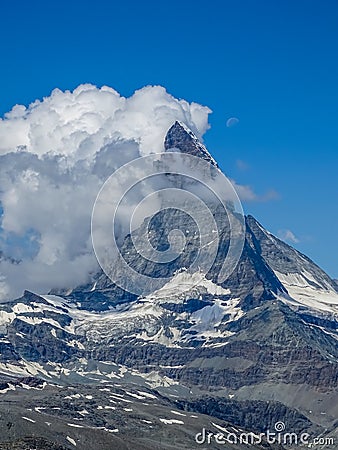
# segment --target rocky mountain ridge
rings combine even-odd
[[[199,425],[218,422],[219,426],[239,428],[258,433],[280,421],[285,422],[289,432],[309,432],[311,436],[335,434],[337,428],[338,406],[338,353],[337,340],[338,294],[336,282],[308,258],[267,231],[251,215],[245,218],[246,230],[243,251],[234,272],[223,282],[218,285],[216,275],[228,248],[229,223],[216,207],[212,212],[219,229],[220,240],[217,258],[208,273],[191,272],[186,269],[195,250],[193,228],[186,238],[188,250],[171,265],[164,267],[142,259],[133,249],[130,236],[126,236],[121,250],[136,268],[156,276],[167,276],[170,280],[159,289],[144,297],[127,293],[116,285],[100,271],[89,284],[68,291],[39,295],[26,291],[21,298],[0,306],[0,373],[3,380],[0,390],[3,399],[10,397],[12,402],[26,389],[23,414],[37,423],[35,414],[58,423],[57,429],[64,437],[60,440],[43,425],[39,425],[39,436],[66,448],[74,448],[77,441],[84,450],[83,436],[95,427],[101,427],[103,448],[123,448],[124,433],[132,424],[142,437],[144,448],[157,448],[156,439],[163,439],[163,448],[173,448],[170,439],[176,439],[176,448],[199,448],[192,438],[199,431],[186,411],[200,418]],[[98,422],[97,412],[109,405],[98,404],[86,414],[83,427],[67,440],[64,422],[55,416],[60,404],[49,404],[43,392],[51,392],[52,398],[59,398],[58,390],[75,390],[86,405],[77,405],[77,397],[71,397],[66,409],[71,415],[82,408],[88,411],[93,402],[103,402],[102,398],[86,392],[91,385],[100,390],[109,389],[119,399],[119,410],[124,419],[113,435],[110,414]],[[176,122],[166,135],[165,148],[196,155],[217,166],[210,154],[186,126]],[[154,233],[154,246],[167,246],[167,235],[172,228],[187,230],[186,217],[179,212],[166,210],[143,223],[138,231],[141,235],[150,228]],[[154,412],[152,418],[143,412],[150,395],[155,397],[161,412]],[[41,392],[43,400],[40,411],[29,414],[36,392]],[[45,383],[39,390],[24,388],[32,377]],[[129,409],[128,402],[138,400],[138,417],[123,409]],[[146,422],[157,430],[151,440]],[[129,399],[126,389],[142,398]],[[175,426],[175,432],[166,433],[170,424]],[[13,434],[13,439],[21,439],[26,436]],[[149,394],[143,398],[140,390]],[[171,416],[173,407],[178,414]]]

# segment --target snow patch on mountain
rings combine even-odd
[[[285,302],[297,305],[302,305],[316,311],[332,313],[338,317],[338,293],[332,289],[329,285],[326,284],[326,289],[318,285],[316,281],[309,272],[305,271],[298,273],[293,273],[285,274],[275,271],[276,275],[287,289],[289,296],[280,296],[280,299]]]
[[[146,297],[145,300],[150,301],[158,301],[162,299],[166,299],[175,298],[175,301],[191,297],[192,294],[202,290],[209,294],[216,296],[228,295],[231,293],[229,289],[225,289],[218,285],[207,279],[203,273],[199,272],[191,273],[186,270],[179,271],[168,283],[166,283],[163,287]]]

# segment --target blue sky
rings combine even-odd
[[[174,96],[207,105],[214,111],[209,120],[212,126],[205,136],[207,146],[226,174],[243,184],[249,184],[262,197],[271,189],[279,194],[269,201],[250,202],[244,205],[246,212],[252,214],[266,227],[275,234],[291,231],[296,237],[295,247],[309,256],[332,276],[338,277],[337,253],[338,249],[338,201],[337,184],[338,150],[338,4],[336,0],[260,1],[187,1],[183,2],[127,1],[122,2],[100,1],[45,2],[33,0],[29,2],[17,1],[2,3],[0,10],[1,62],[0,115],[17,103],[25,104],[47,95],[55,88],[72,89],[84,82],[110,86],[127,96],[146,84],[162,84]],[[239,119],[238,125],[226,128],[226,119],[233,116]]]

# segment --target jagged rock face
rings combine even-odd
[[[262,256],[272,270],[284,275],[293,274],[299,274],[306,280],[308,284],[320,289],[329,289],[336,290],[335,282],[321,269],[312,261],[307,257],[279,239],[267,232],[252,216],[248,216],[246,220],[248,231],[250,229],[252,245],[256,252]]]
[[[189,402],[189,401],[182,402],[182,406],[190,408],[201,413],[208,413],[212,412],[212,415],[221,419],[230,418],[231,423],[242,426],[244,422],[247,428],[251,429],[254,428],[258,431],[263,432],[266,430],[266,417],[268,416],[271,423],[277,423],[282,415],[287,423],[292,423],[296,424],[293,429],[295,433],[300,433],[305,429],[311,429],[311,422],[304,416],[297,411],[288,409],[281,404],[275,403],[267,404],[264,402],[247,402],[246,406],[242,405],[242,408],[239,408],[238,402],[226,399],[218,400],[212,397],[205,397],[205,398]],[[318,433],[322,430],[318,427]],[[245,409],[245,414],[242,413]]]
[[[209,205],[220,233],[218,252],[209,272],[203,275],[186,271],[197,252],[194,226],[182,211],[165,209],[150,219],[146,219],[134,235],[150,232],[153,247],[159,250],[167,249],[169,232],[176,228],[186,234],[186,248],[171,264],[159,264],[142,258],[133,246],[131,236],[126,236],[121,245],[121,251],[134,269],[155,278],[167,277],[169,281],[144,298],[126,292],[100,272],[90,284],[78,287],[68,294],[39,296],[26,291],[21,298],[2,306],[0,313],[0,372],[5,376],[0,391],[9,392],[21,384],[35,386],[31,376],[60,384],[102,385],[116,379],[118,384],[131,383],[163,390],[159,399],[165,407],[173,407],[173,398],[180,397],[175,405],[183,409],[209,415],[258,432],[273,421],[286,419],[290,425],[289,431],[307,431],[318,434],[325,429],[333,435],[338,411],[338,365],[337,334],[338,296],[336,283],[308,258],[270,234],[251,216],[246,217],[246,231],[243,251],[233,274],[221,284],[217,284],[217,275],[229,245],[229,221],[220,208]],[[207,150],[183,124],[176,122],[169,130],[165,140],[165,150],[176,149],[202,158],[217,166]],[[98,421],[93,410],[91,426]],[[124,417],[127,428],[133,422]],[[18,374],[22,377],[15,383],[13,377]]]
[[[310,260],[286,244],[271,235],[252,217],[248,216],[246,220],[247,232],[243,252],[234,273],[221,285],[226,288],[230,288],[233,296],[240,297],[243,309],[248,310],[268,300],[274,299],[277,293],[287,293],[287,287],[279,276],[302,272],[304,280],[322,288],[336,289],[335,283],[319,268]],[[120,250],[128,264],[138,272],[150,276],[155,279],[172,277],[175,272],[183,267],[189,267],[198,250],[194,237],[194,225],[189,223],[189,217],[180,210],[171,210],[165,209],[150,220],[146,219],[140,229],[136,231],[135,236],[153,234],[152,243],[156,250],[164,250],[168,245],[167,237],[172,229],[180,229],[185,235],[187,245],[181,255],[170,264],[161,264],[142,258],[134,246],[130,235],[126,236]],[[106,310],[110,307],[136,300],[136,296],[125,291],[110,281],[104,273],[100,273],[92,284],[75,289],[68,297],[72,300],[78,302],[84,309],[101,310]],[[205,147],[185,125],[179,122],[175,122],[166,135],[164,146],[167,151],[177,147],[181,152],[201,157],[212,164],[218,166]],[[216,282],[220,267],[228,250],[230,232],[228,219],[225,213],[215,206],[209,205],[218,226],[220,240],[218,254],[214,263],[206,276]],[[312,273],[310,282],[304,273]],[[185,233],[189,228],[189,234]]]
[[[215,416],[211,418],[207,415],[194,411],[197,407],[193,404],[179,402],[174,398],[167,398],[152,389],[127,383],[122,386],[111,381],[103,386],[78,384],[65,386],[59,385],[50,385],[32,390],[26,385],[16,385],[16,389],[5,394],[10,407],[4,402],[0,402],[0,428],[2,432],[0,446],[1,450],[38,450],[68,450],[74,447],[83,450],[128,450],[132,449],[143,450],[171,450],[174,444],[178,450],[201,448],[201,444],[196,443],[194,436],[205,428],[216,434],[222,429],[239,437],[241,433],[249,433],[248,429],[237,424],[236,427],[220,417],[214,404]],[[225,447],[214,442],[210,448],[217,450],[225,449],[230,450],[274,450],[281,449],[280,445],[270,444],[264,440],[261,444],[247,446],[239,442],[234,444],[230,443]],[[258,429],[262,416],[252,414],[245,420],[251,429]],[[287,416],[294,417],[305,428],[310,425],[301,415],[291,410]],[[265,412],[265,416],[273,419],[274,405],[268,407],[262,402],[259,410]],[[236,408],[235,401],[226,407],[228,411]],[[240,422],[244,422],[238,414],[234,419]],[[209,398],[205,403],[211,403]]]
[[[168,248],[168,236],[171,230],[178,229],[185,233],[186,243],[185,248],[181,255],[170,264],[156,263],[142,257],[135,248],[130,235],[125,238],[120,250],[127,262],[135,271],[156,279],[161,278],[170,278],[179,270],[185,267],[189,267],[195,258],[198,251],[196,240],[197,230],[194,229],[194,224],[189,224],[187,215],[179,209],[165,209],[152,218],[150,222],[146,220],[140,228],[134,233],[134,237],[138,235],[145,235],[149,232],[153,236],[152,245],[158,250]],[[257,241],[247,223],[247,231],[243,251],[238,264],[231,276],[222,283],[222,287],[230,289],[233,297],[240,297],[244,309],[250,309],[259,305],[263,301],[274,299],[277,292],[286,292],[286,290],[260,252],[257,246]],[[68,296],[71,300],[81,303],[83,308],[96,310],[105,310],[112,306],[136,300],[136,296],[126,292],[110,281],[102,272],[94,282],[96,289],[92,289],[92,284],[75,290]],[[220,212],[218,207],[209,205],[218,227],[219,237],[218,253],[214,261],[206,277],[217,283],[217,278],[229,246],[230,226],[228,217]],[[211,228],[209,241],[213,239],[213,232]]]
[[[166,151],[173,149],[179,149],[183,153],[187,153],[193,156],[199,157],[205,160],[214,166],[218,167],[217,163],[212,157],[206,148],[197,138],[187,126],[177,120],[172,127],[168,131],[164,143],[164,147]]]
[[[331,336],[321,333],[317,328],[305,325],[301,319],[285,305],[275,302],[271,302],[234,321],[225,322],[219,328],[227,338],[215,340],[197,339],[192,338],[185,344],[168,346],[164,344],[164,340],[149,340],[146,346],[141,334],[149,332],[147,337],[156,336],[161,328],[173,332],[177,327],[174,315],[164,315],[158,323],[153,319],[151,330],[148,317],[148,331],[144,327],[144,321],[134,322],[134,327],[129,328],[127,322],[121,326],[121,330],[126,330],[135,337],[126,339],[117,329],[110,333],[104,325],[97,329],[96,336],[100,335],[100,341],[88,343],[97,360],[111,360],[146,372],[160,368],[160,373],[188,385],[198,385],[201,389],[238,388],[242,386],[271,381],[283,383],[306,384],[311,386],[334,387],[338,380],[338,352],[335,339]],[[83,330],[90,342],[90,334],[94,329]],[[312,367],[307,367],[310,359]]]

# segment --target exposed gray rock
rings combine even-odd
[[[0,448],[24,448],[29,444],[39,448],[72,448],[66,438],[70,420],[85,424],[83,429],[72,428],[82,450],[92,449],[99,442],[102,450],[132,448],[145,449],[194,448],[193,439],[202,426],[210,427],[213,420],[224,420],[227,427],[235,426],[260,432],[275,421],[286,420],[290,432],[309,431],[312,435],[321,434],[326,427],[328,435],[336,435],[335,410],[328,402],[337,395],[336,387],[338,383],[337,302],[327,303],[320,313],[316,307],[302,305],[301,299],[291,298],[280,276],[298,275],[315,292],[335,295],[338,284],[308,258],[270,234],[251,216],[246,217],[246,231],[243,252],[233,274],[221,284],[217,286],[217,276],[228,250],[230,233],[229,218],[219,206],[210,203],[210,209],[217,225],[219,238],[218,253],[210,269],[197,284],[190,281],[195,274],[181,269],[190,266],[198,251],[195,239],[196,226],[180,209],[166,209],[143,222],[134,236],[151,235],[151,243],[156,250],[166,250],[169,245],[168,237],[171,230],[178,229],[186,234],[186,245],[182,254],[169,264],[155,263],[142,257],[135,249],[130,234],[121,243],[121,252],[133,269],[156,279],[165,277],[178,283],[168,284],[145,298],[128,293],[111,281],[102,271],[87,286],[80,286],[69,293],[58,292],[61,297],[40,296],[27,291],[16,301],[1,305],[0,342],[0,371],[3,375],[0,384],[0,427],[4,442]],[[169,131],[165,140],[165,150],[175,149],[199,157],[218,167],[209,152],[183,124],[176,122]],[[179,410],[176,419],[184,418],[184,428],[171,428],[158,417],[172,418],[172,408]],[[192,282],[190,287],[184,294],[179,293],[180,282]],[[311,402],[304,399],[309,391],[316,394],[318,401]],[[120,436],[105,430],[114,426],[119,427]],[[137,386],[149,395],[137,399]],[[42,412],[33,410],[37,406],[44,409],[44,420],[39,422]],[[23,418],[28,411],[32,413],[32,423]],[[326,404],[332,416],[324,418]],[[55,422],[53,430],[46,423],[51,419]],[[269,387],[269,395],[258,391]],[[132,411],[128,411],[128,402],[133,402]],[[107,403],[107,395],[113,395],[111,402]],[[192,416],[187,413],[197,412],[197,419]],[[48,383],[45,394],[43,380]],[[9,412],[7,400],[12,402]]]

